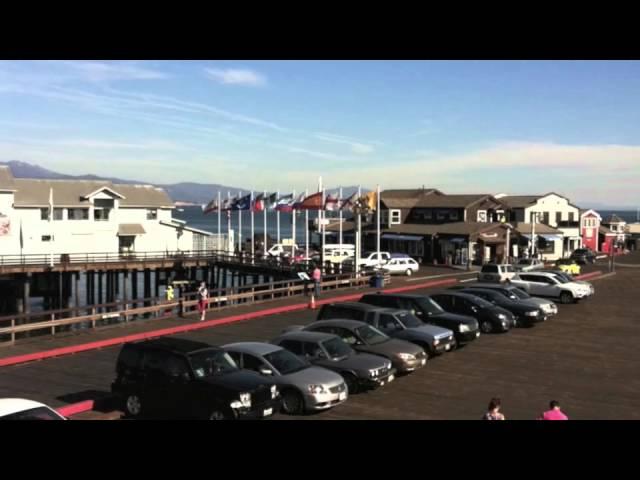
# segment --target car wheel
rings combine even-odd
[[[491,333],[493,330],[493,326],[491,322],[489,321],[484,321],[480,323],[480,328],[483,334],[484,333]]]
[[[567,304],[572,303],[574,299],[572,294],[569,292],[564,291],[566,292],[562,292],[560,296],[560,302],[563,304]]]
[[[284,412],[290,415],[294,415],[302,413],[304,407],[304,403],[301,395],[297,392],[293,390],[287,390],[283,395],[283,400],[282,407]]]
[[[451,344],[451,351],[455,350],[459,348],[459,344],[456,338],[454,336],[453,341]]]
[[[347,386],[348,393],[349,395],[354,394],[358,392],[358,384],[356,378],[353,374],[349,373],[345,373],[342,375],[344,379]]]
[[[142,402],[140,397],[136,394],[131,394],[126,397],[124,404],[125,411],[128,416],[135,418],[140,416],[142,412]]]
[[[406,273],[407,276],[411,276],[413,272],[412,271],[411,269],[407,269],[405,273]]]

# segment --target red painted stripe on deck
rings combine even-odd
[[[95,401],[91,400],[84,401],[57,408],[56,411],[61,415],[67,417],[88,411],[92,410],[94,407],[94,402]]]
[[[0,367],[14,365],[92,350],[108,347],[124,343],[183,333],[256,318],[308,309],[308,303],[299,303],[294,305],[278,307],[250,312],[212,320],[134,334],[93,342],[15,356],[0,359]],[[382,290],[387,293],[396,293],[432,287],[443,286],[457,283],[458,279],[446,279],[413,285]],[[328,298],[316,301],[316,305],[354,300],[358,300],[364,293],[360,293]]]
[[[585,280],[596,277],[602,275],[602,271],[598,270],[598,271],[588,273],[576,276],[576,280]]]

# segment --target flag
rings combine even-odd
[[[215,200],[211,200],[208,204],[202,206],[203,213],[206,214],[216,211],[220,208],[219,207],[217,203],[217,199],[213,199]]]
[[[365,194],[361,197],[362,205],[369,209],[370,210],[376,210],[377,206],[377,192],[373,191],[372,191]]]
[[[325,207],[324,209],[328,211],[335,211],[339,210],[339,203],[340,201],[338,197],[336,196],[327,195],[326,199],[325,200]]]
[[[318,192],[303,199],[298,208],[305,210],[322,210],[323,204],[322,206],[323,192]]]
[[[301,205],[305,198],[305,194],[303,193],[298,196],[298,197],[293,203],[292,208],[296,210],[300,210]]]
[[[294,199],[293,198],[293,194],[289,194],[281,197],[271,205],[271,208],[277,211],[284,212],[290,212],[293,208]]]
[[[251,210],[255,212],[260,212],[264,210],[265,208],[265,199],[264,194],[261,193],[256,196],[253,201]]]
[[[277,201],[277,193],[271,193],[273,194],[267,196],[265,199],[265,208],[273,209]]]
[[[244,196],[234,200],[230,208],[232,210],[250,210],[251,204],[251,194],[248,194]]]
[[[223,211],[228,211],[232,209],[232,206],[235,200],[236,199],[229,198],[225,198],[227,199],[224,199],[220,208]]]
[[[346,199],[342,200],[340,203],[340,210],[347,211],[352,211],[356,198],[357,192],[354,192],[353,194]]]

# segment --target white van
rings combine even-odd
[[[324,244],[324,262],[329,261],[333,263],[341,263],[345,260],[351,258],[355,258],[355,245],[351,244],[342,244],[342,246],[339,244]]]
[[[268,249],[267,253],[271,256],[277,257],[284,256],[294,256],[298,249],[297,245],[290,244],[286,245],[281,243],[276,243],[272,247]]]

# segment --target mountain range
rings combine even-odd
[[[85,180],[103,180],[121,184],[149,184],[163,188],[177,204],[206,204],[212,199],[217,197],[219,190],[224,199],[229,191],[234,197],[239,191],[247,192],[251,189],[217,184],[206,184],[191,182],[183,182],[172,184],[156,184],[135,180],[130,180],[92,174],[78,175],[70,175],[57,172],[29,163],[18,161],[7,161],[0,164],[9,166],[15,178]],[[347,197],[357,190],[356,186],[343,187],[343,197]],[[334,193],[334,190],[327,190],[328,193]],[[363,188],[364,192],[369,191]]]

